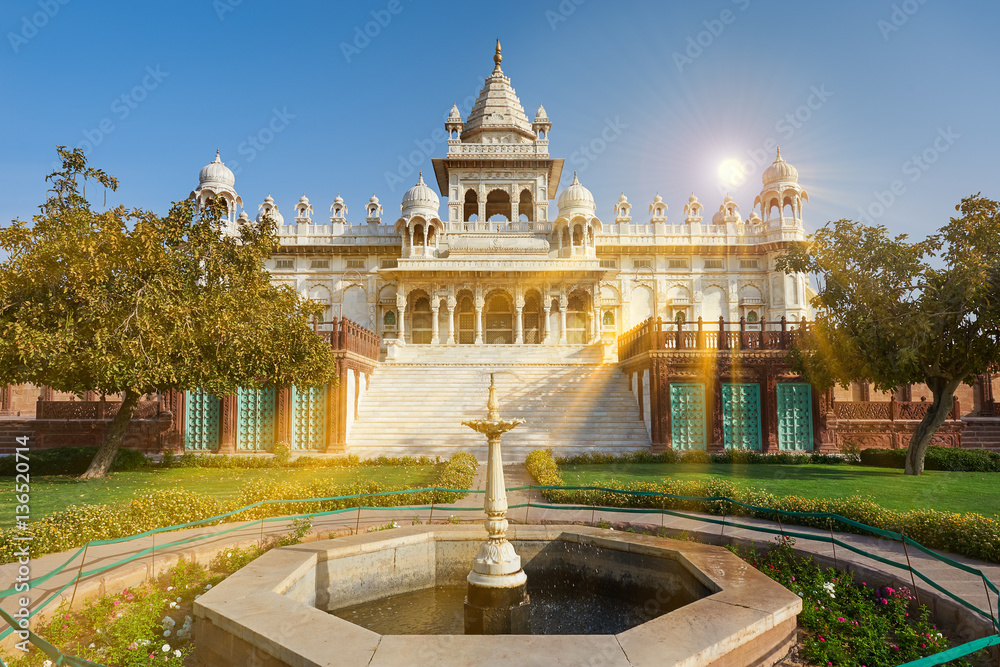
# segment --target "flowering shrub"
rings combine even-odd
[[[366,466],[402,466],[406,467],[432,465],[440,463],[440,457],[433,458],[422,456],[389,457],[385,456],[362,460],[359,456],[352,454],[335,457],[305,456],[291,457],[291,451],[282,443],[277,443],[273,455],[258,455],[254,456],[206,453],[206,454],[185,453],[179,456],[165,454],[161,466],[166,467],[179,467],[225,469],[292,468],[352,468]]]
[[[347,485],[335,485],[319,480],[308,483],[285,483],[278,480],[258,480],[245,484],[234,500],[226,502],[212,496],[179,490],[161,490],[150,493],[137,493],[129,502],[113,505],[70,506],[24,526],[0,530],[0,563],[15,562],[18,551],[24,543],[17,537],[31,535],[30,548],[32,557],[76,548],[91,540],[124,537],[155,528],[191,522],[228,512],[259,501],[342,496],[356,496],[334,501],[267,504],[229,517],[223,521],[240,521],[293,514],[304,514],[358,506],[359,498],[364,505],[383,507],[453,502],[467,494],[438,491],[391,494],[380,496],[369,495],[381,492],[405,490],[400,487],[390,487],[374,481],[357,482]],[[470,453],[460,452],[453,455],[443,469],[436,483],[440,488],[469,489],[479,463]]]
[[[208,571],[195,562],[182,559],[156,581],[88,601],[82,610],[71,612],[62,604],[44,625],[34,627],[35,633],[67,653],[113,667],[140,667],[154,664],[181,667],[187,656],[193,652],[192,635],[193,618],[191,612],[194,600],[230,574],[272,548],[297,544],[311,529],[311,521],[307,518],[293,521],[291,533],[280,538],[270,538],[263,544],[241,549],[230,549],[217,553]],[[53,663],[33,647],[25,656],[18,651],[18,658],[4,660],[11,667],[53,667]]]
[[[807,513],[832,513],[870,526],[903,533],[927,547],[950,551],[988,562],[1000,563],[1000,520],[973,513],[957,513],[926,509],[909,510],[904,512],[886,509],[868,498],[858,496],[830,499],[811,499],[788,495],[775,495],[754,487],[741,487],[726,479],[718,477],[706,477],[698,480],[681,480],[665,478],[656,482],[609,480],[604,486],[613,490],[588,489],[571,491],[545,490],[543,496],[552,502],[613,507],[661,508],[705,512],[718,515],[743,516],[774,520],[777,515],[767,509]],[[525,466],[539,484],[554,486],[565,485],[550,451],[534,450],[527,458]],[[830,519],[824,516],[807,516],[782,514],[781,522],[827,529],[831,527]],[[664,498],[661,494],[695,497],[725,497],[760,509],[753,509],[725,500],[711,501]],[[869,534],[863,530],[835,521],[834,526],[838,531]],[[644,492],[652,495],[634,495],[615,491]]]
[[[915,598],[906,587],[900,588],[868,586],[866,582],[855,583],[852,574],[830,569],[823,570],[812,563],[812,559],[796,555],[791,546],[792,540],[780,541],[777,547],[768,551],[747,550],[729,546],[732,551],[762,572],[803,598],[803,609],[798,618],[799,627],[807,633],[798,655],[814,664],[841,667],[889,667],[937,653],[950,647],[949,639],[929,620],[930,612],[926,607],[916,605]],[[956,667],[970,665],[964,659],[947,663]]]

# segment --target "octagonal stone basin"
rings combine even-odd
[[[200,597],[195,604],[195,642],[203,664],[266,667],[276,666],[429,665],[771,665],[784,658],[793,643],[801,599],[721,547],[579,526],[512,526],[508,534],[529,574],[557,563],[562,567],[594,569],[588,581],[606,591],[618,588],[640,593],[634,604],[643,607],[636,624],[615,634],[576,635],[572,634],[487,636],[379,634],[329,613],[333,610],[432,587],[463,582],[485,533],[481,526],[414,526],[271,550]]]

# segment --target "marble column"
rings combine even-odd
[[[451,295],[447,297],[446,305],[447,309],[447,345],[455,344],[455,313],[457,304],[457,300],[455,296]]]
[[[397,307],[397,340],[405,344],[406,326],[405,321],[406,301],[406,297],[403,295],[397,295],[396,303]]]
[[[559,344],[563,345],[567,344],[567,317],[568,297],[564,294],[559,295],[560,323]]]
[[[481,297],[476,297],[474,302],[475,310],[475,345],[483,345],[483,332],[482,313],[484,305],[484,299]]]
[[[523,336],[523,318],[524,296],[519,295],[515,297],[515,320],[514,324],[515,332],[515,338],[514,343],[518,345],[523,345],[524,341]]]
[[[431,335],[431,344],[435,345],[439,344],[439,315],[440,305],[439,298],[435,296],[431,301],[431,305],[432,319],[431,324],[432,328]]]
[[[549,320],[551,312],[551,300],[547,295],[543,297],[543,320],[542,325],[541,340],[543,344],[550,344],[550,331]]]

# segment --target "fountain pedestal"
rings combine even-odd
[[[500,447],[500,435],[523,423],[522,419],[502,420],[499,415],[494,379],[491,373],[487,419],[462,422],[467,426],[487,436],[489,445],[484,508],[487,518],[484,523],[488,536],[473,560],[473,567],[467,578],[468,586],[465,604],[465,634],[529,634],[529,598],[526,591],[526,576],[521,567],[520,558],[505,536],[508,523],[505,517],[508,508]]]

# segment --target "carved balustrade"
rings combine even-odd
[[[847,402],[833,401],[831,406],[834,418],[847,420],[890,421],[918,421],[923,419],[933,404],[928,401],[898,401],[894,398],[889,401],[853,401]],[[953,398],[953,404],[948,416],[948,420],[959,420],[961,416],[961,407],[957,398]]]
[[[789,350],[798,336],[798,329],[791,328],[784,317],[775,322],[769,322],[764,319],[748,323],[744,317],[737,322],[728,321],[720,317],[718,321],[705,322],[701,317],[695,322],[663,322],[661,318],[650,318],[619,336],[619,361],[653,350]]]
[[[378,361],[381,341],[378,335],[346,317],[340,317],[328,323],[328,330],[317,332],[336,350],[343,350],[353,352],[370,359]]]

